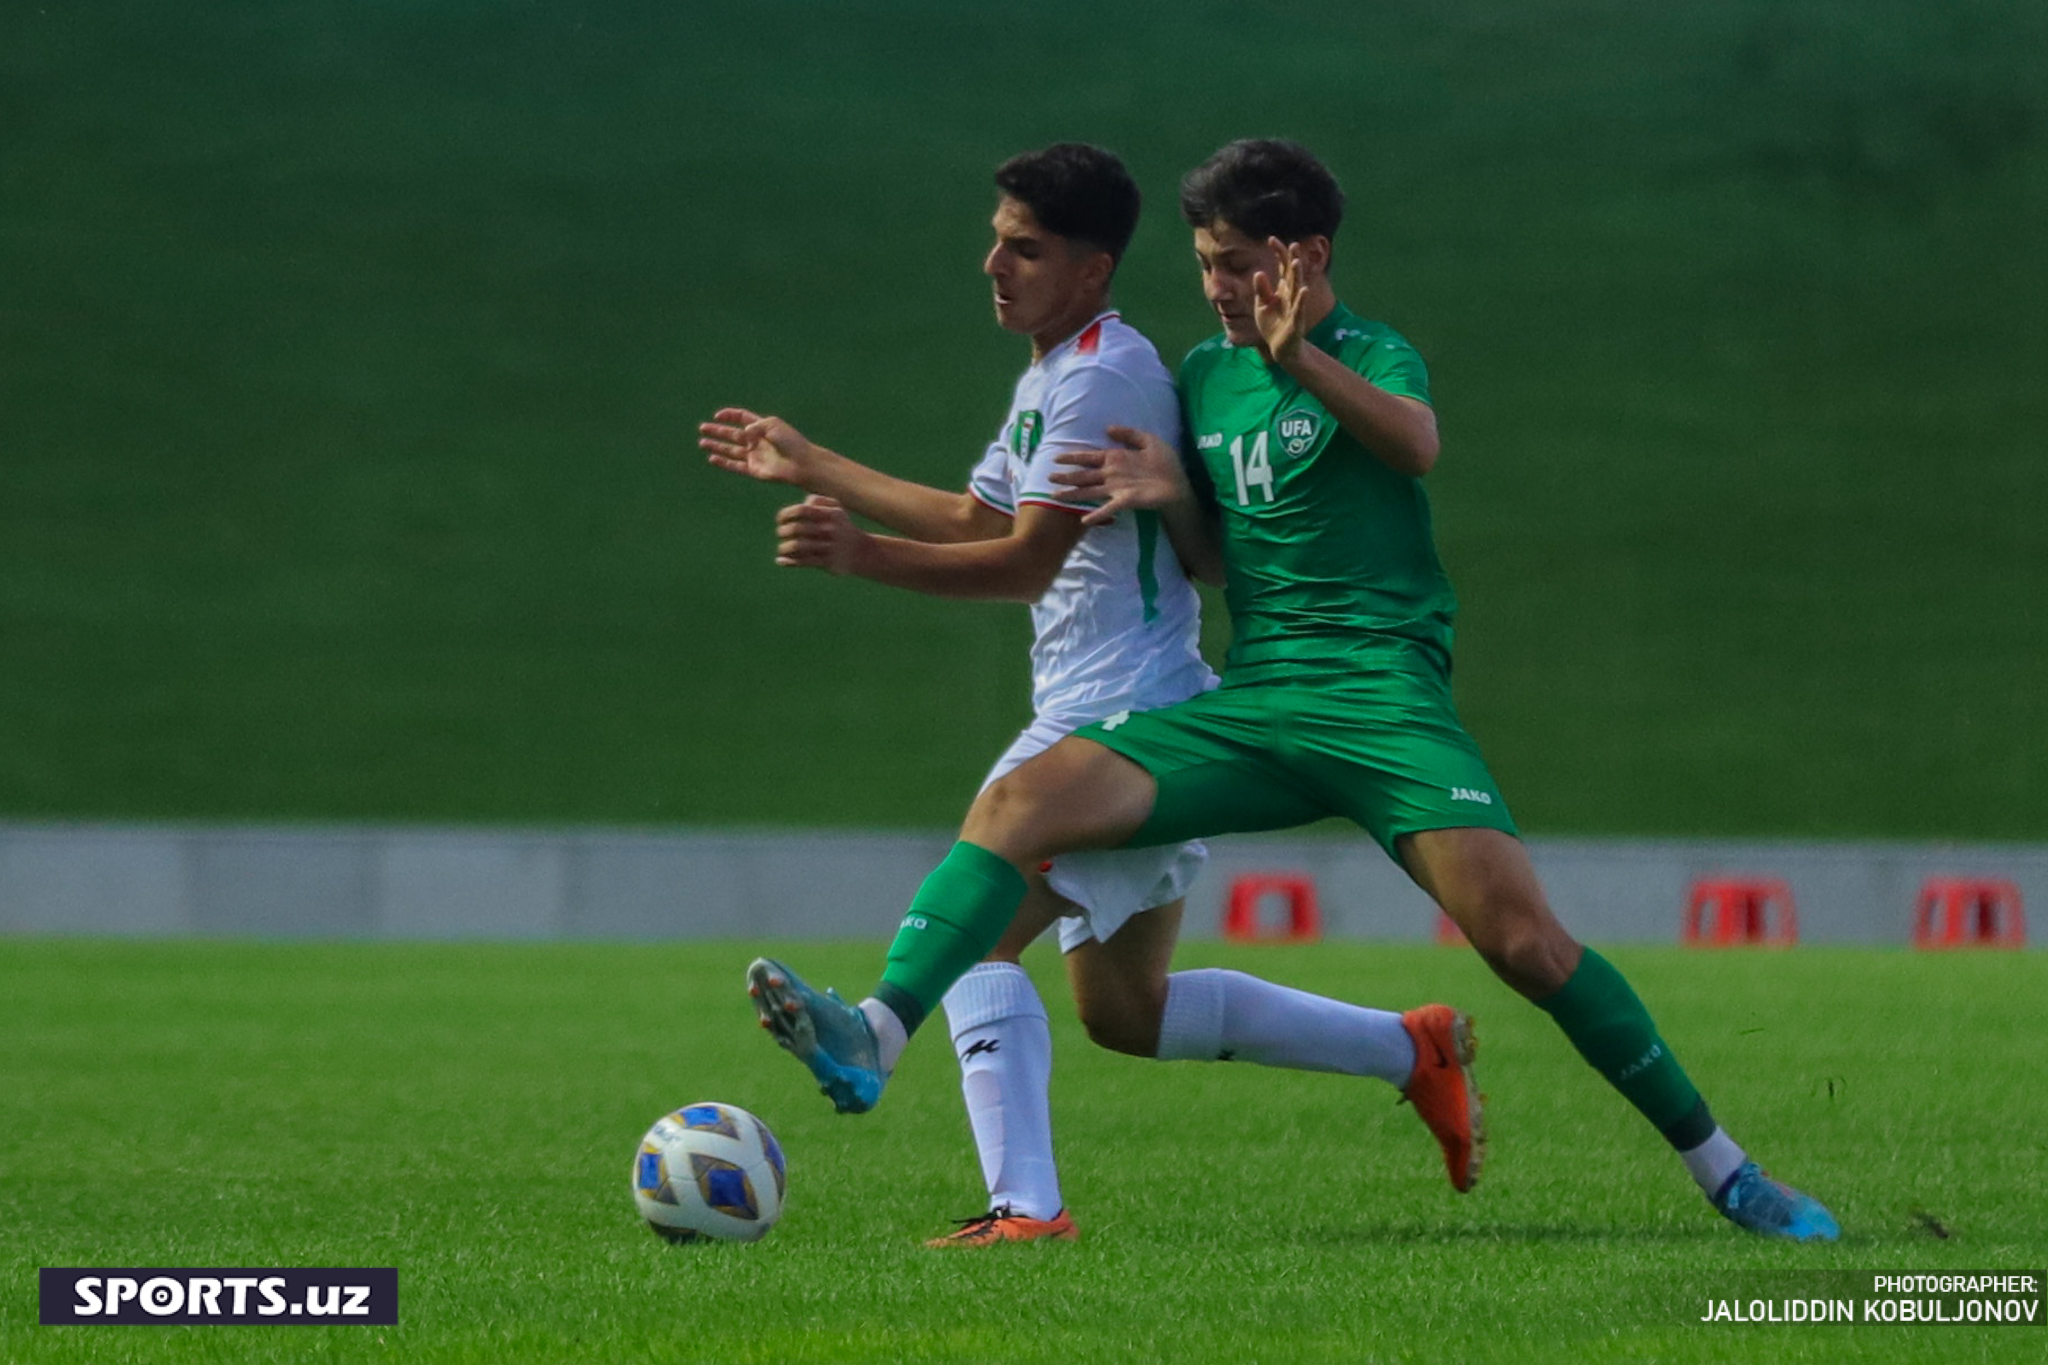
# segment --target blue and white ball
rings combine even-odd
[[[728,1104],[704,1102],[686,1106],[660,1118],[642,1139],[631,1177],[636,1207],[656,1234],[676,1243],[706,1239],[753,1242],[766,1234],[781,1217],[786,1193],[785,1162],[781,1148],[767,1126],[749,1112]]]

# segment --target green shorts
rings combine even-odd
[[[1426,830],[1475,826],[1517,832],[1495,782],[1452,706],[1447,680],[1407,670],[1388,670],[1314,684],[1252,684],[1218,689],[1165,708],[1113,716],[1074,732],[1136,762],[1155,778],[1159,792],[1151,815],[1127,845],[1159,845],[1219,834],[1290,828],[1333,815],[1348,818],[1366,830],[1394,857],[1397,838]]]

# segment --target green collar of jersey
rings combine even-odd
[[[1334,306],[1329,314],[1311,330],[1306,339],[1309,343],[1330,354],[1335,354],[1341,342],[1339,332],[1351,332],[1363,336],[1366,325],[1365,320],[1350,310],[1340,301]]]
[[[1366,336],[1372,324],[1353,312],[1340,301],[1306,336],[1305,341],[1330,354],[1335,355],[1346,335]],[[1219,334],[1208,342],[1226,352],[1236,350],[1258,359],[1272,368],[1279,368],[1265,359],[1263,351],[1257,344],[1236,347],[1228,339],[1227,334]]]
[[[1319,349],[1334,355],[1347,336],[1366,337],[1378,326],[1353,312],[1339,300],[1325,318],[1309,331],[1305,339]],[[1261,347],[1257,343],[1240,346],[1229,341],[1227,333],[1219,333],[1195,347],[1197,352],[1207,351],[1218,352],[1225,356],[1236,354],[1253,358],[1269,368],[1277,370],[1278,366],[1267,360]]]

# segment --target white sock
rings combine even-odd
[[[1244,1060],[1277,1067],[1378,1077],[1398,1086],[1406,1084],[1415,1066],[1415,1047],[1398,1013],[1349,1004],[1271,983],[1239,972],[1217,969],[1199,969],[1169,974],[1158,1056],[1164,1060]]]
[[[893,1071],[907,1045],[908,1035],[901,1020],[890,1008],[874,997],[868,997],[857,1006],[866,1017],[874,1033],[877,1043],[880,1067],[885,1076]]]
[[[1712,1135],[1699,1145],[1679,1154],[1696,1182],[1709,1199],[1713,1198],[1727,1181],[1748,1158],[1746,1153],[1718,1124]]]
[[[1027,973],[1015,963],[984,962],[971,969],[949,991],[943,1001],[962,1072],[962,1089],[992,1208],[1007,1204],[1019,1215],[1051,1220],[1063,1207],[1053,1150],[1049,1100],[1051,1045],[1046,1010]]]

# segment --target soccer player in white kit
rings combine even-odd
[[[1199,599],[1155,517],[1144,513],[1091,529],[1051,480],[1059,454],[1104,447],[1111,425],[1180,436],[1180,404],[1154,346],[1108,307],[1109,282],[1138,218],[1139,192],[1113,154],[1081,144],[1060,144],[1007,161],[997,172],[996,242],[985,262],[1000,326],[1033,338],[1033,362],[1017,382],[1009,412],[962,494],[897,480],[814,444],[782,419],[728,407],[700,428],[700,444],[717,467],[803,488],[813,495],[779,514],[778,564],[850,574],[936,595],[1031,602],[1034,720],[991,769],[984,786],[1085,723],[1172,704],[1214,687],[1218,680],[1198,654]],[[988,1212],[930,1245],[967,1247],[1078,1236],[1060,1194],[1049,1115],[1050,1039],[1045,1007],[1017,958],[1055,921],[1081,1018],[1096,1043],[1144,1057],[1195,1056],[1163,1027],[1184,894],[1208,855],[1199,841],[1183,845],[1067,854],[1046,866],[1001,942],[943,998],[990,1199]],[[1402,1086],[1418,1071],[1413,1021],[1227,972],[1188,973],[1203,1000],[1235,1002],[1234,1053],[1267,1064],[1380,1076]],[[1479,1100],[1462,1068],[1453,1069],[1469,1149]],[[879,1041],[891,1064],[907,1038],[895,1013],[869,1011],[898,1035]],[[853,511],[903,533],[877,537],[853,526]],[[1229,1026],[1205,1019],[1198,1050]]]

